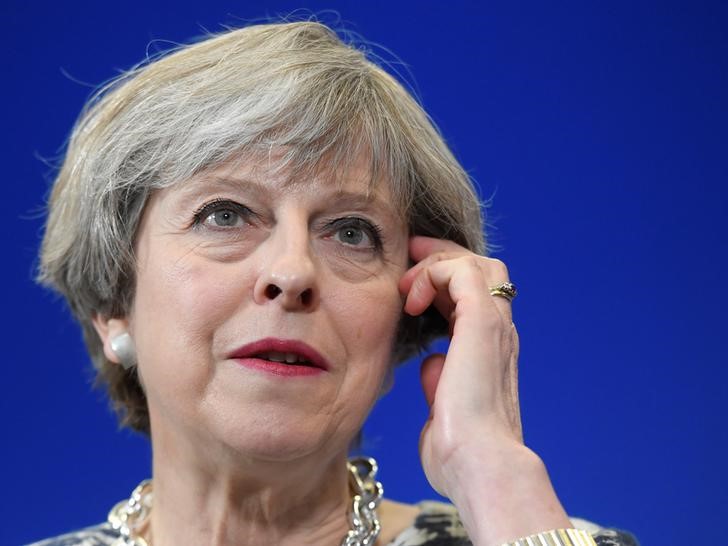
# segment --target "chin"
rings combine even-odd
[[[297,423],[290,419],[278,419],[267,416],[260,420],[243,422],[239,421],[232,425],[224,427],[218,440],[243,459],[279,462],[298,460],[311,456],[322,457],[332,456],[348,449],[350,438],[338,438],[341,433],[340,429],[336,428],[336,435],[332,434],[326,425],[319,426],[309,421]]]

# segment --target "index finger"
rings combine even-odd
[[[414,262],[418,262],[430,255],[440,252],[471,252],[466,248],[450,240],[417,235],[410,237],[409,244],[409,253]]]
[[[399,284],[399,288],[402,293],[408,293],[412,283],[419,273],[423,268],[440,260],[451,259],[457,256],[472,254],[472,252],[458,244],[450,240],[440,239],[424,236],[412,236],[408,242],[410,259],[415,262],[404,274],[400,280]]]

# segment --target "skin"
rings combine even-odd
[[[477,256],[451,242],[407,235],[407,227],[394,208],[386,183],[369,192],[364,159],[356,160],[343,180],[325,171],[306,181],[269,169],[265,159],[254,159],[206,172],[189,181],[157,192],[149,201],[136,237],[137,280],[135,305],[127,318],[94,320],[109,360],[119,361],[109,345],[114,336],[129,331],[136,345],[139,373],[147,394],[153,443],[154,508],[146,535],[157,546],[180,544],[338,545],[346,532],[349,497],[345,461],[348,447],[386,383],[394,335],[402,310],[416,316],[432,304],[451,321],[452,340],[448,354],[430,356],[422,366],[423,388],[431,410],[420,440],[422,463],[431,485],[456,503],[474,545],[489,546],[546,529],[570,526],[538,457],[523,446],[518,408],[516,363],[518,343],[508,301],[490,296],[487,288],[509,279],[501,262]],[[236,347],[266,337],[303,340],[327,358],[330,370],[312,377],[284,378],[242,367],[228,357]],[[415,508],[385,501],[380,509],[383,532],[376,544],[383,546],[413,521]],[[352,216],[379,226],[383,243],[360,224],[330,224]],[[253,212],[248,214],[229,203],[242,204]],[[407,271],[408,256],[417,264]]]
[[[410,254],[417,263],[400,280],[400,291],[407,296],[404,311],[417,316],[432,304],[450,321],[451,338],[448,353],[431,355],[423,362],[421,374],[424,393],[430,407],[430,414],[421,434],[420,450],[423,467],[432,486],[454,502],[474,545],[497,545],[546,530],[572,526],[553,489],[542,461],[523,444],[517,384],[518,336],[512,320],[511,305],[505,298],[490,296],[489,287],[498,285],[509,279],[506,267],[501,261],[475,255],[452,242],[414,236],[409,243]]]

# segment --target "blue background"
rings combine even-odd
[[[491,239],[522,292],[514,307],[522,341],[521,386],[526,442],[545,459],[557,490],[569,513],[633,530],[645,545],[694,544],[724,536],[728,510],[728,435],[725,423],[728,374],[725,271],[728,246],[728,158],[728,10],[722,2],[309,2],[310,10],[337,9],[345,26],[390,49],[405,63],[421,99],[492,206],[488,209]],[[2,216],[3,346],[0,544],[14,545],[97,522],[149,472],[150,454],[145,440],[118,429],[102,395],[89,389],[90,373],[79,332],[62,303],[32,283],[34,261],[42,224],[39,214],[52,170],[43,160],[54,159],[91,88],[141,59],[151,39],[182,41],[221,24],[289,12],[301,2],[80,2],[5,2],[0,6],[2,73]],[[417,439],[426,411],[419,389],[416,364],[400,370],[394,392],[376,409],[367,427],[367,451],[380,459],[382,480],[389,495],[406,502],[433,496],[418,465]]]

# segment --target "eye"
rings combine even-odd
[[[232,227],[237,225],[241,220],[240,216],[236,211],[229,209],[221,209],[210,214],[204,221],[204,223],[213,224],[219,227]]]
[[[251,210],[236,202],[224,199],[217,199],[203,205],[200,209],[194,213],[194,218],[193,225],[196,226],[204,225],[213,229],[224,229],[243,226],[252,214]]]
[[[332,238],[346,246],[364,250],[379,250],[381,247],[381,240],[380,229],[376,226],[367,221],[360,218],[353,217],[338,219],[329,224],[333,233]]]
[[[362,229],[355,227],[346,227],[338,230],[337,232],[338,240],[346,244],[354,245],[355,246],[360,244],[366,237],[366,235]]]

